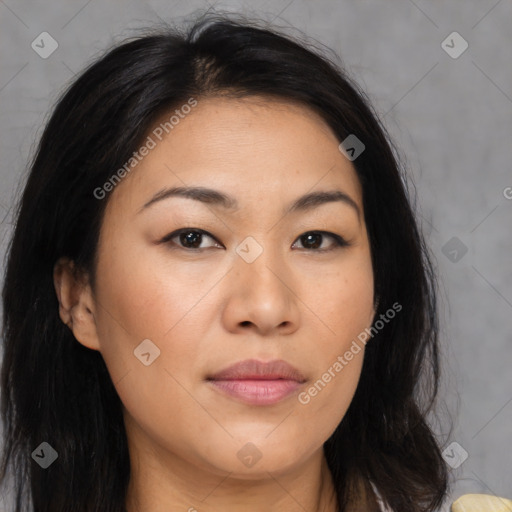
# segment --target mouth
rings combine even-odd
[[[207,381],[211,384],[212,388],[227,396],[251,405],[270,405],[275,404],[294,394],[302,385],[307,380],[298,370],[283,360],[275,360],[267,362],[263,362],[253,359],[249,359],[235,364],[211,376],[207,377]]]

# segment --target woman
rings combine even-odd
[[[211,17],[199,20],[185,35],[171,30],[118,45],[82,73],[58,103],[45,129],[22,196],[8,259],[3,293],[4,343],[2,413],[5,426],[4,480],[11,469],[16,482],[16,511],[22,511],[26,495],[36,512],[197,510],[436,511],[446,495],[449,480],[438,442],[426,420],[436,398],[439,374],[435,273],[404,188],[405,180],[386,133],[363,92],[335,64],[305,44],[254,23]]]

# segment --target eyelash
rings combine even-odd
[[[207,236],[219,243],[210,233],[198,228],[183,228],[170,233],[163,238],[162,238],[159,243],[165,243],[176,246],[174,248],[182,249],[188,252],[200,252],[207,249],[211,249],[213,247],[203,248],[186,248],[171,241],[182,233],[195,233]],[[313,234],[314,235],[326,235],[334,240],[334,245],[327,249],[310,249],[306,248],[302,250],[310,252],[316,252],[325,253],[352,245],[339,235],[329,232],[312,230],[314,231],[308,231],[299,236],[297,240],[305,236]]]

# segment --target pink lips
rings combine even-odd
[[[218,390],[251,405],[271,405],[282,400],[295,392],[306,380],[300,372],[283,360],[276,360],[268,362],[261,362],[254,359],[250,359],[235,364],[208,378],[209,382]]]

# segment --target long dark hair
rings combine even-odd
[[[53,266],[61,256],[74,260],[77,270],[87,273],[93,286],[99,230],[108,198],[100,201],[94,194],[133,154],[162,114],[194,98],[214,96],[241,97],[256,95],[294,101],[318,113],[342,141],[353,133],[366,147],[353,163],[362,186],[364,211],[371,248],[377,306],[376,320],[397,302],[403,309],[367,343],[360,383],[347,413],[324,447],[341,510],[355,510],[355,504],[365,502],[365,511],[376,510],[373,486],[394,511],[435,511],[448,493],[448,471],[441,455],[440,444],[427,420],[438,394],[440,364],[435,270],[414,214],[400,157],[365,92],[347,76],[341,65],[314,45],[254,22],[219,14],[199,17],[186,32],[168,28],[119,44],[87,68],[74,82],[57,103],[42,136],[16,214],[16,227],[9,247],[3,292],[3,326],[4,356],[1,375],[4,448],[0,477],[5,484],[10,470],[15,482],[15,512],[20,512],[27,502],[38,512],[123,512],[130,474],[128,449],[119,399],[100,353],[83,347],[61,321],[53,280]],[[58,461],[44,471],[32,459],[32,451],[46,441],[58,452]]]

